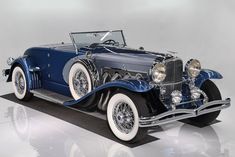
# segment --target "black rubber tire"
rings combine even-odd
[[[142,115],[145,115],[149,113],[149,111],[146,104],[146,101],[140,94],[131,92],[123,89],[119,89],[117,90],[113,93],[111,97],[114,95],[119,93],[124,94],[130,98],[133,102],[135,105],[136,106],[139,117]],[[136,133],[135,137],[128,141],[124,141],[129,143],[131,143],[129,144],[135,143],[140,141],[146,137],[148,132],[148,128],[143,128],[139,127],[138,130],[137,135]],[[112,129],[111,129],[109,124],[108,124],[110,129],[112,132]],[[108,121],[106,122],[108,123]]]
[[[208,98],[208,101],[220,100],[222,99],[221,96],[220,92],[216,85],[210,80],[206,80],[203,84],[202,83],[201,90],[205,92]],[[214,112],[202,115],[197,117],[191,118],[189,120],[195,123],[197,123],[207,125],[211,124],[219,115],[220,113],[220,111],[215,111],[217,112]]]
[[[27,90],[26,96],[20,101],[26,101],[26,102],[31,100],[34,95],[28,91]]]

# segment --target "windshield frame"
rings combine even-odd
[[[122,37],[123,43],[124,48],[126,46],[127,46],[125,38],[123,32],[123,30],[111,30],[107,31],[94,31],[80,32],[73,32],[69,33],[72,43],[74,46],[77,52],[78,50],[77,44],[79,43],[76,43],[73,35],[78,34],[82,34],[97,33],[104,33],[108,32],[106,33],[111,32],[111,33],[114,32],[120,32]]]

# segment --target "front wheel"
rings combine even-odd
[[[139,128],[139,118],[140,114],[148,112],[147,107],[144,103],[143,105],[142,103],[144,99],[138,97],[134,94],[123,90],[118,90],[120,91],[115,92],[109,101],[107,109],[107,118],[110,128],[113,133],[118,139],[132,143],[136,142],[142,139],[146,136],[147,132],[147,128]],[[138,99],[143,99],[139,101],[138,100]]]
[[[210,80],[208,80],[204,82],[201,87],[201,90],[204,91],[208,98],[208,101],[220,100],[222,99],[221,96],[220,92],[216,85]],[[206,125],[212,124],[211,123],[219,116],[220,112],[221,111],[216,111],[214,112],[213,112],[201,115],[197,117],[191,118],[189,119],[190,121]]]

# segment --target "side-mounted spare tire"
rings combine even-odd
[[[89,61],[83,60],[84,61],[79,61],[73,64],[70,69],[69,73],[69,77],[68,81],[71,94],[74,99],[77,100],[81,98],[93,90],[93,89],[96,85],[95,83],[95,79],[97,72],[95,68],[92,63],[89,63]],[[74,108],[81,108],[88,111],[94,111],[92,110],[96,109],[97,105],[96,99],[99,98],[99,93],[95,93],[85,99],[81,102]]]
[[[87,68],[82,64],[82,63],[78,62],[74,64],[73,64],[70,70],[69,75],[69,86],[71,94],[76,101],[88,93],[93,89],[93,87],[91,75]]]

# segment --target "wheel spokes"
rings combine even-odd
[[[88,83],[87,78],[84,72],[80,70],[78,70],[75,74],[74,78],[73,79],[73,83],[74,89],[79,96],[83,96],[88,93],[88,89],[89,87]]]
[[[24,92],[25,88],[25,81],[23,76],[19,71],[17,74],[16,72],[15,81],[15,87],[16,87],[18,92],[21,94]]]
[[[119,103],[114,107],[113,112],[113,119],[117,128],[122,132],[126,133],[127,134],[131,132],[134,126],[134,116],[133,112],[131,108],[128,104],[129,103],[121,102]]]

